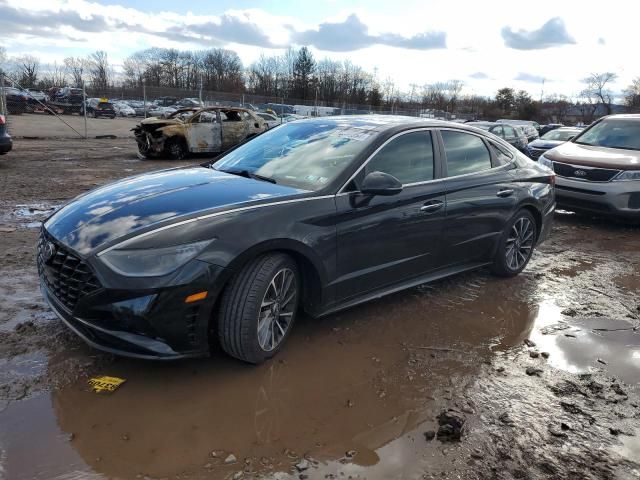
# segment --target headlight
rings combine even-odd
[[[611,180],[613,181],[627,181],[640,180],[640,170],[626,170],[628,171],[623,171]]]
[[[192,259],[200,253],[211,241],[207,240],[194,243],[161,248],[147,249],[113,249],[98,257],[112,270],[122,275],[133,277],[153,277],[169,274]]]
[[[544,154],[540,156],[538,160],[538,163],[552,170],[553,170],[553,162],[544,156]]]

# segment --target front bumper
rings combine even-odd
[[[0,153],[7,153],[12,150],[12,141],[11,137],[7,136],[0,136]]]
[[[208,355],[210,350],[211,315],[225,278],[225,269],[200,260],[192,260],[169,276],[144,279],[125,277],[117,274],[95,260],[82,259],[44,232],[39,242],[37,260],[42,293],[46,301],[67,326],[93,347],[115,354],[144,359],[173,359]],[[207,292],[206,298],[191,302],[186,301],[189,296],[203,291]],[[56,246],[53,256],[46,256],[48,242]]]
[[[100,327],[80,318],[75,317],[56,300],[54,296],[49,293],[45,286],[41,284],[42,294],[51,308],[62,321],[69,328],[91,347],[113,354],[134,358],[150,360],[172,360],[204,356],[207,352],[197,352],[183,353],[175,351],[167,344],[140,334],[136,334],[124,331],[110,330]]]
[[[594,182],[575,180],[565,177],[557,176],[556,183],[556,191],[557,201],[560,206],[576,210],[599,214],[607,214],[629,219],[640,219],[640,181],[600,182]]]

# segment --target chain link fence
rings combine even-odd
[[[126,87],[114,87],[106,89],[63,87],[56,87],[44,91],[24,88],[8,77],[0,78],[0,111],[5,113],[11,135],[15,138],[84,138],[107,137],[132,137],[131,129],[144,117],[166,117],[181,107],[217,106],[242,107],[261,112],[269,112],[279,117],[298,115],[303,117],[366,114],[389,114],[449,120],[475,118],[471,113],[459,114],[443,111],[416,108],[380,107],[342,102],[324,102],[313,99],[300,99],[239,93],[140,86],[136,88]]]

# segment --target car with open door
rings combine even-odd
[[[37,262],[43,295],[60,318],[85,341],[99,349],[140,358],[168,359],[207,355],[216,342],[232,356],[250,363],[262,363],[283,348],[301,310],[313,317],[324,316],[391,293],[462,272],[487,267],[498,276],[513,277],[526,267],[536,246],[548,236],[555,206],[554,173],[529,159],[501,139],[482,130],[458,124],[406,117],[368,115],[315,118],[292,122],[267,131],[214,160],[195,166],[163,170],[131,177],[88,192],[65,205],[44,222],[37,250]]]

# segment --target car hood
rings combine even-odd
[[[603,168],[611,168],[625,170],[636,170],[640,169],[640,151],[610,148],[577,144],[572,142],[566,142],[546,153],[545,156],[551,160],[566,163]]]
[[[128,178],[99,188],[77,198],[52,215],[45,223],[46,230],[56,239],[82,255],[86,255],[97,249],[140,230],[172,223],[184,219],[214,211],[221,211],[247,205],[304,195],[308,191],[228,174],[204,167],[190,167],[161,171]]]
[[[181,120],[175,119],[164,119],[156,117],[152,117],[141,121],[140,124],[144,126],[153,126],[157,127],[173,125],[179,125],[183,123]]]
[[[560,141],[546,140],[538,139],[529,143],[529,147],[530,146],[534,148],[545,149],[550,149],[562,144],[565,141]]]

